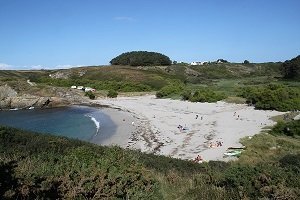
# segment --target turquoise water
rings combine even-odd
[[[114,134],[116,130],[116,126],[108,115],[104,114],[101,109],[88,107],[84,106],[73,106],[69,107],[48,109],[38,110],[39,109],[28,110],[6,111],[0,111],[0,125],[4,125],[22,129],[37,132],[49,134],[69,137],[91,142],[97,141],[97,143],[100,143]]]

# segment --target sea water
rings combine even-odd
[[[22,129],[36,132],[49,134],[69,137],[91,142],[97,141],[97,143],[101,144],[101,142],[108,138],[115,133],[117,127],[116,126],[108,115],[104,114],[99,108],[95,108],[84,106],[72,106],[68,107],[47,109],[15,110],[5,111],[0,111],[0,125],[3,125]]]

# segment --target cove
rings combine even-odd
[[[110,116],[102,112],[101,113],[101,109],[84,106],[72,106],[68,107],[45,109],[21,110],[0,111],[0,125],[8,126],[25,130],[41,133],[62,136],[73,138],[94,143],[101,144],[102,141],[104,141],[110,137],[115,133],[117,128],[116,124],[112,121]]]

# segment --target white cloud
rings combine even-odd
[[[2,63],[0,63],[0,70],[6,70],[14,68],[13,67],[13,66],[8,64]]]
[[[0,70],[33,70],[50,69],[64,69],[80,67],[85,66],[87,65],[72,65],[68,64],[62,65],[51,66],[49,67],[41,65],[32,65],[26,66],[28,65],[20,66],[16,66],[8,64],[2,63],[0,63]]]
[[[125,16],[116,16],[118,17],[114,17],[113,19],[119,21],[135,21],[135,19],[131,17]]]
[[[64,65],[55,65],[57,66],[46,68],[49,69],[64,69],[73,68],[85,66],[86,65],[71,65],[68,64]]]
[[[30,67],[26,66],[22,67],[22,68],[36,70],[42,69],[45,68],[41,65],[31,65],[33,66],[28,66]]]
[[[49,67],[40,65],[26,66],[25,66],[21,68],[28,69],[36,70],[43,69],[66,69],[79,67],[86,66],[84,65],[75,65],[65,64],[63,65],[58,65]]]

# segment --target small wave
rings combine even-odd
[[[100,122],[96,120],[97,119],[92,116],[88,115],[85,116],[87,116],[91,118],[91,119],[94,123],[96,127],[96,136],[98,134],[100,127]]]

